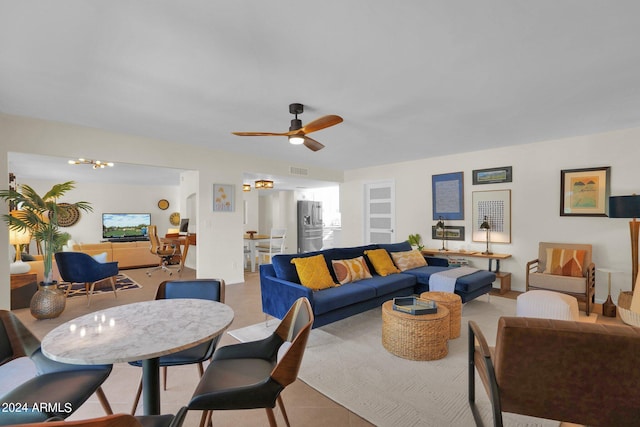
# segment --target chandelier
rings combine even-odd
[[[274,188],[274,184],[273,181],[269,180],[258,180],[256,181],[255,182],[255,188],[258,189],[272,189]]]
[[[94,169],[99,169],[107,167],[113,167],[115,163],[109,162],[105,162],[98,160],[80,158],[76,160],[69,160],[68,163],[72,165],[77,165],[81,164],[92,165],[93,170]]]

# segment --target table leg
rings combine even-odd
[[[251,271],[255,273],[256,263],[256,242],[254,241],[250,241],[249,243],[250,247],[251,259]]]
[[[184,247],[183,252],[181,258],[180,266],[180,270],[183,271],[184,269],[184,264],[189,250],[189,246],[190,246],[188,235],[185,239],[184,243]]]
[[[143,375],[143,411],[144,415],[160,415],[160,399],[159,358],[150,358],[142,361]]]

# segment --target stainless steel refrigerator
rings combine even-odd
[[[302,253],[321,250],[323,245],[323,232],[322,209],[322,202],[312,201],[297,201],[297,208],[298,236],[298,253]]]

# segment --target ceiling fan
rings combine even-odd
[[[289,105],[289,112],[295,115],[295,118],[291,120],[291,125],[288,132],[277,133],[271,132],[231,132],[235,135],[240,136],[287,136],[290,143],[296,145],[303,144],[314,152],[324,148],[323,144],[307,136],[310,133],[324,129],[333,126],[342,122],[343,120],[340,116],[334,115],[326,115],[310,122],[303,126],[301,120],[298,119],[298,114],[302,114],[304,110],[304,106],[298,103],[294,103]]]

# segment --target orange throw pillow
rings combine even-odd
[[[352,282],[372,277],[372,276],[364,259],[365,258],[361,256],[352,259],[338,260],[332,260],[332,264],[336,277],[341,284]]]
[[[392,252],[391,255],[395,264],[401,271],[405,271],[411,269],[428,265],[423,255],[417,250],[410,250],[412,251],[398,252]]]
[[[585,250],[580,250],[556,248],[546,248],[546,266],[544,273],[548,274],[578,277],[583,277],[583,265],[586,252]]]

